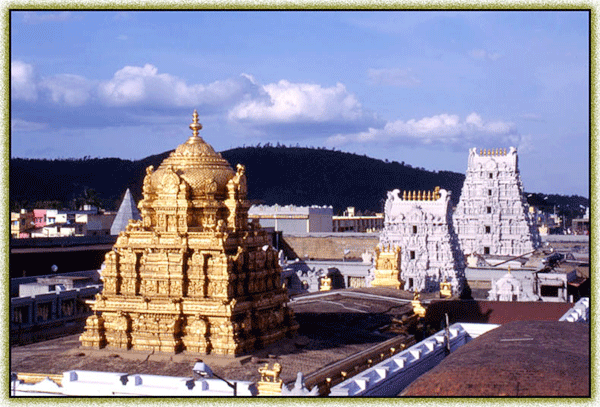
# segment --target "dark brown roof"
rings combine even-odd
[[[590,397],[589,325],[580,323],[540,321],[516,321],[492,330],[461,347],[446,358],[437,366],[416,380],[402,392],[401,396],[520,396],[524,397],[543,396]]]
[[[574,305],[570,303],[548,302],[512,302],[490,301],[460,300],[441,300],[433,301],[427,308],[427,313],[425,317],[425,323],[435,328],[439,328],[444,319],[444,314],[448,313],[450,323],[461,322],[502,324],[509,322],[516,321],[540,320],[541,321],[557,321]]]

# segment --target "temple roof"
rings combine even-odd
[[[111,227],[111,235],[117,235],[125,229],[130,219],[136,220],[140,220],[141,218],[140,214],[133,199],[129,189],[127,189],[125,195],[114,220]]]
[[[205,191],[214,180],[215,195],[225,196],[227,182],[236,174],[228,162],[197,134],[202,127],[198,120],[198,113],[194,110],[193,123],[189,126],[194,133],[186,142],[178,146],[174,152],[162,162],[158,169],[150,175],[150,188],[157,192],[161,191],[173,172],[183,179],[189,186],[192,199],[205,196]]]

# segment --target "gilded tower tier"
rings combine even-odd
[[[293,335],[297,329],[292,312],[287,306],[288,296],[281,283],[277,252],[271,247],[269,235],[255,222],[249,224],[245,167],[238,165],[236,171],[197,134],[202,127],[195,110],[192,125],[193,135],[155,169],[151,166],[147,168],[143,186],[143,198],[138,205],[142,219],[130,222],[126,230],[120,233],[112,251],[107,253],[102,274],[104,285],[102,293],[97,295],[93,305],[94,315],[88,318],[85,331],[79,339],[84,347],[127,349],[176,353],[180,351],[229,355],[241,354]]]

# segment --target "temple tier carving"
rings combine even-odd
[[[517,149],[511,146],[508,151],[503,149],[479,150],[473,148],[469,150],[468,166],[460,200],[453,214],[453,224],[460,243],[461,249],[465,256],[473,254],[519,256],[529,253],[540,246],[541,242],[537,228],[528,211],[519,170]]]
[[[400,269],[399,279],[394,275],[394,285],[400,280],[404,290],[418,292],[438,291],[443,281],[450,282],[452,293],[457,294],[461,293],[464,281],[464,262],[458,240],[452,228],[450,201],[450,192],[437,187],[432,191],[401,191],[397,189],[388,192],[385,207],[384,228],[380,235],[375,275],[390,276],[386,279],[391,282],[392,270],[396,268]],[[400,249],[397,254],[393,254],[395,249]],[[377,279],[373,282],[377,284]]]
[[[138,205],[142,221],[131,221],[125,231],[121,232],[112,250],[106,254],[102,277],[105,286],[93,305],[94,315],[88,318],[85,330],[80,339],[82,346],[96,348],[128,349],[171,353],[186,352],[227,355],[241,354],[293,335],[298,328],[291,309],[287,307],[287,291],[282,288],[280,279],[281,269],[267,233],[256,223],[249,224],[246,174],[243,165],[237,165],[236,171],[198,135],[201,126],[194,111],[193,135],[155,169],[151,166],[147,168],[143,184],[143,198]]]

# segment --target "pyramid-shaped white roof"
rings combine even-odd
[[[111,227],[111,235],[117,235],[124,230],[131,219],[136,220],[141,220],[140,214],[132,197],[129,189],[127,189],[125,195],[115,218]]]

